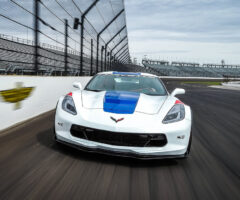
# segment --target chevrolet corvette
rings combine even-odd
[[[94,76],[84,88],[78,81],[72,84],[77,89],[60,98],[57,105],[55,119],[54,138],[58,142],[72,146],[81,150],[86,151],[129,157],[144,159],[177,158],[187,158],[190,152],[192,136],[191,130],[192,120],[191,108],[178,99],[175,95],[184,94],[186,90],[177,88],[170,94],[159,77],[151,74],[143,73],[117,72],[101,72]]]

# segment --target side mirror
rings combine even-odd
[[[176,88],[171,94],[172,98],[173,97],[179,94],[185,94],[185,90],[180,88]]]
[[[73,85],[73,87],[78,89],[82,90],[82,86],[80,82],[74,82]]]

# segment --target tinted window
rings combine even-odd
[[[160,80],[156,77],[142,76],[138,76],[118,75],[108,75],[104,74],[106,75],[98,75],[94,77],[86,87],[85,89],[87,90],[94,91],[128,91],[132,92],[143,93],[149,95],[165,95],[167,94],[165,89],[163,85]]]

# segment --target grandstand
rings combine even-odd
[[[240,65],[228,65],[206,64],[200,65],[199,63],[177,62],[176,61],[169,63],[171,62],[165,61],[159,61],[155,60],[143,59],[142,62],[146,69],[154,69],[159,75],[163,76],[167,76],[188,77],[214,77],[219,78],[230,77],[228,78],[240,77]]]
[[[34,57],[33,53],[34,43],[30,40],[26,40],[16,37],[9,36],[0,34],[0,74],[29,74],[34,73],[34,65],[33,61]],[[40,67],[39,74],[46,75],[62,75],[64,71],[64,49],[56,46],[44,43],[39,45],[40,63],[41,63]],[[70,70],[68,75],[79,76],[79,61],[80,52],[68,50],[68,65]],[[147,70],[145,68],[138,65],[131,64],[127,64],[115,63],[114,70],[122,71],[129,71],[136,72],[140,71],[145,72],[150,72],[156,73],[155,69]],[[84,68],[84,74],[89,74],[89,68]],[[85,63],[90,63],[90,59],[85,57]]]
[[[29,40],[25,40],[17,37],[8,36],[0,33],[0,74],[34,74],[34,53],[34,45],[33,41]],[[40,43],[39,46],[39,70],[38,74],[45,75],[62,75],[64,72],[64,49],[56,46],[44,43]],[[79,71],[80,53],[76,51],[68,50],[68,66],[69,70],[67,74],[75,76],[79,75]],[[125,68],[126,71],[137,71],[140,66],[129,65],[125,66],[120,63],[116,63],[118,67],[117,69]],[[90,63],[90,58],[85,57],[83,58],[85,65],[83,69],[83,74],[87,75],[91,72],[89,67]],[[95,70],[95,67],[92,69]]]
[[[0,15],[0,74],[20,74],[43,75],[64,75],[74,76],[93,75],[99,71],[114,70],[115,66],[119,68],[123,68],[129,71],[133,67],[126,65],[130,63],[130,54],[128,44],[128,32],[126,23],[125,8],[124,1],[120,0],[113,1],[109,0],[103,1],[96,0],[92,1],[78,2],[72,1],[32,1],[28,2],[22,1],[9,1],[5,2]],[[16,12],[8,12],[9,7]]]
[[[29,40],[25,40],[17,37],[8,36],[6,35],[0,34],[0,74],[29,74],[34,73],[34,53],[33,55],[34,50],[33,41]],[[44,44],[39,44],[39,64],[40,62],[39,74],[45,75],[62,74],[64,71],[64,49],[56,46],[43,43]],[[75,51],[68,50],[68,57],[69,75],[78,75],[79,61],[80,52]],[[90,63],[90,60],[88,58],[84,58],[86,63]],[[84,69],[85,74],[89,73],[89,69]]]

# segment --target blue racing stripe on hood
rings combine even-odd
[[[119,114],[133,114],[134,112],[140,96],[140,93],[130,92],[109,91],[107,92],[106,92],[103,104],[104,111],[107,112]]]
[[[129,75],[140,76],[141,74],[141,73],[127,72],[113,72],[113,75]]]

